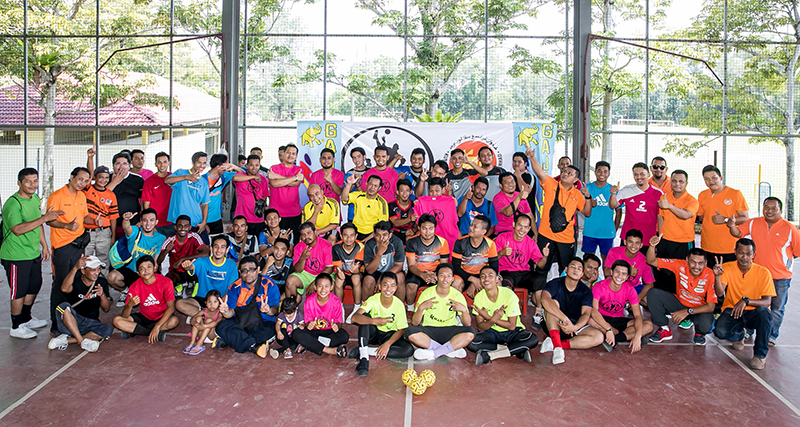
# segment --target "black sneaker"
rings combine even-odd
[[[368,375],[369,366],[369,362],[368,359],[364,358],[360,359],[356,367],[356,371],[357,375],[363,377]]]
[[[532,361],[532,359],[528,350],[525,350],[525,351],[521,353],[516,355],[516,357],[529,363],[533,362]]]
[[[167,335],[166,331],[160,331],[157,336],[158,342],[165,342]]]
[[[612,352],[615,347],[616,346],[612,346],[609,344],[604,340],[603,339],[602,345],[607,352]]]
[[[344,343],[337,348],[337,355],[339,358],[343,358],[347,357],[348,353],[348,350],[346,345]]]
[[[484,350],[479,350],[476,355],[476,363],[475,361],[476,366],[478,366],[491,362],[490,355],[489,357],[488,351]]]
[[[693,341],[695,345],[706,345],[706,339],[705,335],[699,334],[695,334]]]
[[[121,331],[121,339],[124,340],[130,339],[132,336],[132,334],[125,331]]]
[[[347,357],[350,359],[355,359],[359,358],[359,347],[357,346],[349,350],[348,355]]]
[[[227,343],[225,343],[218,335],[214,340],[211,346],[212,349],[223,349],[227,347]]]

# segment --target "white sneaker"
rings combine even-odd
[[[100,344],[98,341],[90,339],[84,339],[81,344],[81,348],[89,352],[96,352],[98,349]]]
[[[559,347],[553,349],[553,353],[552,362],[555,365],[559,364],[564,363],[565,359],[565,354],[563,348]]]
[[[467,354],[465,349],[461,348],[453,351],[444,355],[450,358],[457,358],[461,359],[466,357]]]
[[[414,304],[410,304],[406,306],[406,310],[410,312],[414,312],[415,311],[415,307]]]
[[[36,337],[37,333],[26,326],[20,325],[18,328],[10,330],[10,336],[13,337],[23,339],[31,339]]]
[[[550,337],[548,337],[543,341],[542,342],[540,348],[540,353],[544,353],[549,352],[554,350],[554,346]]]
[[[187,316],[186,319],[186,324],[188,325],[192,324],[191,323],[192,316]]]
[[[53,350],[57,349],[62,351],[68,348],[68,334],[62,334],[56,337],[51,338],[48,344],[48,349]]]
[[[213,344],[213,340],[212,340],[207,337],[206,337],[204,341],[204,344]]]
[[[433,360],[435,359],[433,350],[425,349],[419,348],[421,349],[416,349],[414,352],[414,358],[418,360]]]
[[[358,310],[361,306],[360,304],[355,304],[353,309],[345,321],[345,323],[350,324],[352,324],[352,318],[353,316]]]
[[[26,326],[30,329],[37,329],[42,328],[48,325],[48,323],[46,320],[42,320],[32,316],[30,320],[22,325]]]
[[[117,307],[123,307],[125,306],[128,293],[128,289],[126,287],[126,289],[120,292],[120,296],[116,304]]]

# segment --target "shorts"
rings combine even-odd
[[[689,250],[694,247],[694,242],[675,242],[662,238],[656,248],[658,258],[675,259],[687,259]]]
[[[346,274],[343,286],[343,288],[349,286],[351,289],[353,286],[352,278],[354,276],[351,274]],[[360,276],[360,273],[356,273],[359,274]]]
[[[138,312],[130,315],[133,320],[133,322],[146,329],[146,330],[151,331],[155,325],[160,319],[156,320],[152,320],[148,319]]]
[[[125,287],[131,286],[134,282],[140,278],[139,274],[127,267],[122,267],[122,268],[114,270],[122,274],[124,281]]]
[[[302,295],[305,291],[315,280],[317,276],[310,273],[304,270],[299,273],[293,273],[288,277],[294,276],[300,279],[303,286],[302,288],[298,288],[297,292]],[[335,275],[331,273],[331,277],[332,283],[335,279]]]
[[[538,272],[530,271],[501,271],[500,275],[502,278],[502,285],[511,288],[522,288],[532,292],[543,290],[546,285],[546,276]]]
[[[620,333],[626,329],[628,324],[634,318],[620,317],[612,317],[603,315],[603,317],[606,322],[610,324],[612,328],[616,329]]]
[[[443,326],[439,327],[433,326],[409,326],[403,336],[407,339],[412,335],[418,333],[422,333],[428,336],[432,340],[442,344],[449,342],[455,336],[462,333],[471,333],[475,334],[476,332],[474,328],[465,326]]]
[[[568,340],[575,337],[571,336],[563,332],[564,331],[559,329],[560,333],[560,337],[562,341]],[[584,330],[590,326],[587,324],[578,330],[575,335],[577,335]]]
[[[600,253],[605,257],[613,246],[614,241],[614,237],[606,239],[589,237],[584,235],[582,244],[581,251],[585,253],[595,253],[598,247],[600,249]]]
[[[363,234],[359,232],[357,232],[357,240],[361,242],[363,242],[366,238],[372,234],[372,233]]]
[[[257,236],[266,228],[266,224],[263,221],[261,222],[252,223],[250,222],[247,223],[248,227],[248,229],[247,234],[250,235]]]
[[[171,270],[168,272],[177,275],[178,279],[175,284],[193,283],[197,283],[197,278],[191,275],[184,271],[175,270]]]
[[[414,284],[418,286],[435,286],[435,282],[434,284],[428,284],[425,280],[420,277],[409,272],[406,276],[405,282],[407,283]]]
[[[110,325],[104,323],[96,319],[87,318],[75,312],[69,303],[63,301],[56,309],[55,317],[57,325],[57,328],[60,333],[72,336],[71,332],[67,328],[63,323],[63,313],[69,311],[76,321],[78,330],[81,335],[84,335],[91,332],[105,339],[109,338],[113,332],[114,328]]]
[[[194,300],[199,304],[201,309],[206,308],[206,297],[202,297],[194,296],[188,298]]]
[[[42,265],[41,256],[31,260],[16,261],[2,260],[2,264],[5,269],[10,288],[10,296],[12,300],[23,298],[27,295],[37,295],[42,285],[42,276],[41,267]]]
[[[221,219],[207,224],[208,230],[209,235],[215,235],[224,233],[223,221]]]

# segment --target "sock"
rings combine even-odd
[[[448,341],[446,344],[442,345],[434,350],[433,351],[434,358],[437,358],[441,356],[454,351],[452,344]]]
[[[32,305],[27,305],[23,304],[22,310],[20,315],[23,323],[30,321],[32,319],[31,315]]]
[[[551,339],[554,347],[562,347],[562,343],[560,337],[560,331],[558,330],[550,330],[549,333]]]
[[[136,324],[133,332],[132,333],[133,335],[137,335],[146,336],[150,334],[150,331],[138,324]]]
[[[511,354],[507,347],[502,347],[504,348],[499,348],[495,350],[488,352],[491,361],[500,358],[509,357]]]
[[[670,329],[668,325],[667,326],[663,326],[660,328],[666,331],[670,331]]]
[[[435,350],[441,347],[443,345],[433,340],[431,340],[428,349],[431,350]]]
[[[615,335],[615,339],[616,343],[627,342],[628,342],[628,339],[624,333],[625,332],[621,332]]]
[[[360,359],[367,359],[368,361],[369,355],[368,347],[364,346],[360,346],[362,347],[359,347],[359,353]]]
[[[561,343],[562,350],[563,349],[570,349],[571,347],[570,341],[568,340],[566,340]]]
[[[16,329],[25,321],[22,321],[22,316],[21,314],[15,315],[11,314],[12,325],[12,329]]]

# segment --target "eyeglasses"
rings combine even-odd
[[[664,170],[667,168],[666,165],[651,165],[651,166],[653,169]]]
[[[243,268],[239,270],[241,272],[239,273],[246,274],[251,273],[257,271],[257,268]]]

